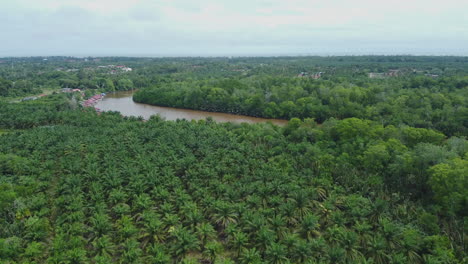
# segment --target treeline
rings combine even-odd
[[[262,75],[288,77],[296,76],[302,72],[314,73],[323,72],[323,79],[332,80],[340,78],[351,80],[358,78],[367,78],[369,72],[386,72],[392,69],[398,69],[404,76],[422,76],[426,74],[452,77],[457,76],[465,76],[468,71],[468,59],[464,57],[397,56],[350,56],[346,57],[336,56],[326,57],[308,56],[306,57],[237,57],[229,58],[225,57],[213,58],[148,58],[104,57],[100,58],[50,57],[0,58],[0,96],[19,96],[30,93],[35,94],[44,89],[75,88],[97,90],[107,92],[145,88],[164,82],[203,80],[210,78],[245,78]],[[122,71],[114,67],[107,67],[119,65],[133,68],[131,72]]]
[[[21,80],[16,82],[12,82],[8,80],[6,80],[0,77],[0,96],[7,96],[14,97],[19,96],[36,93],[40,93],[42,91],[41,90],[34,87],[33,83],[29,81]]]
[[[212,79],[200,81],[168,82],[163,82],[150,88],[139,90],[132,99],[137,102],[165,106],[220,112],[234,113],[260,117],[289,119],[295,117],[302,118],[314,118],[319,124],[332,117],[341,119],[353,117],[378,121],[384,125],[393,125],[397,126],[406,125],[417,127],[436,129],[450,135],[466,135],[468,124],[468,77],[449,77],[436,79],[422,76],[377,80],[365,78],[352,79],[348,78],[336,78],[328,80],[315,80],[308,78],[292,78],[262,76],[238,79]]]
[[[385,126],[378,122],[354,118],[340,120],[330,119],[319,125],[311,119],[292,119],[287,126],[216,123],[210,120],[167,122],[156,116],[145,122],[138,118],[124,117],[112,112],[99,114],[85,109],[75,109],[63,95],[35,101],[13,104],[0,102],[0,128],[7,132],[0,135],[0,262],[7,263],[343,263],[462,263],[466,257],[466,227],[468,187],[468,141],[463,137],[447,137],[440,132],[423,128]]]

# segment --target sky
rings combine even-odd
[[[351,55],[374,54],[452,55],[468,56],[468,0],[320,0],[118,0],[0,0],[0,56],[195,56],[269,56],[292,55]]]

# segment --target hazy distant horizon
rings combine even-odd
[[[179,57],[204,58],[227,57],[323,57],[346,56],[424,56],[428,56],[441,57],[445,56],[462,57],[468,57],[468,53],[445,53],[441,52],[437,53],[426,53],[422,52],[418,53],[387,53],[383,52],[369,53],[362,53],[342,52],[328,53],[322,52],[324,53],[230,53],[232,54],[226,53],[198,54],[192,53],[189,54],[179,53],[153,54],[149,53],[137,53],[133,54],[129,53],[125,54],[105,54],[99,53],[81,54],[77,53],[63,54],[36,54],[14,55],[0,54],[0,58],[16,58],[39,57],[63,57],[86,58],[90,57],[93,58],[118,57],[150,58],[169,58],[173,57],[175,58]]]
[[[447,50],[416,50],[412,49],[402,50],[382,50],[369,48],[365,50],[359,50],[339,51],[315,48],[320,51],[301,51],[307,48],[295,48],[296,52],[292,51],[288,52],[274,47],[263,48],[263,52],[259,51],[255,51],[255,48],[249,47],[250,48],[239,47],[240,50],[232,51],[232,47],[227,48],[215,48],[210,52],[204,51],[199,53],[197,50],[183,51],[179,51],[172,49],[168,49],[158,52],[125,52],[121,51],[111,52],[77,52],[37,52],[13,52],[8,54],[0,52],[0,57],[51,57],[58,56],[81,57],[232,57],[257,57],[306,56],[396,56],[468,56],[468,50],[459,50],[455,49]]]

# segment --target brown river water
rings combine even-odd
[[[287,124],[287,120],[275,119],[269,119],[253,117],[248,116],[222,113],[210,112],[176,108],[155,106],[151,105],[137,103],[132,100],[133,91],[126,91],[122,92],[110,93],[105,96],[103,100],[98,102],[95,107],[103,111],[117,111],[126,116],[141,116],[145,119],[149,119],[150,116],[158,114],[166,120],[175,120],[179,119],[196,120],[206,119],[208,117],[212,117],[214,121],[221,122],[246,123],[257,123],[269,121],[277,125],[283,125]]]

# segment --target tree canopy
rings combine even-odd
[[[86,86],[91,95],[112,88],[145,86],[140,93],[165,98],[164,102],[206,106],[207,99],[213,107],[227,107],[225,99],[241,98],[229,106],[261,114],[269,106],[272,114],[277,106],[285,113],[297,113],[321,103],[324,111],[323,120],[311,115],[290,114],[291,120],[283,127],[267,123],[250,124],[216,123],[211,119],[166,121],[156,115],[148,120],[136,117],[123,117],[117,112],[97,112],[89,108],[77,106],[74,95],[62,93],[45,96],[36,100],[19,102],[10,94],[0,98],[0,263],[388,263],[464,263],[466,259],[466,242],[468,144],[464,111],[466,87],[462,75],[465,58],[427,57],[370,57],[348,58],[211,58],[142,59],[132,58],[105,58],[104,63],[132,67],[134,71],[109,74],[110,68],[97,68],[108,78],[99,77],[98,87]],[[7,89],[21,89],[8,86],[22,78],[36,85],[42,77],[28,77],[29,70],[38,69],[43,72],[45,83],[76,75],[79,87],[95,77],[83,70],[89,63],[100,64],[92,59],[52,58],[46,62],[36,58],[6,60],[18,66],[13,70],[0,67]],[[379,67],[384,71],[402,63],[410,67],[429,65],[446,69],[447,76],[434,80],[424,77],[385,79],[359,83],[352,73],[356,63],[362,68]],[[338,76],[320,80],[273,75],[295,70],[315,63],[335,69]],[[65,68],[71,65],[80,69],[75,72],[56,71],[56,66]],[[241,69],[261,72],[255,76],[243,76]],[[391,106],[405,106],[393,115]],[[433,116],[436,109],[442,109],[438,120]],[[226,75],[222,69],[237,69]],[[271,91],[255,97],[258,91]],[[340,104],[349,110],[340,112]],[[267,93],[271,101],[264,102]]]

